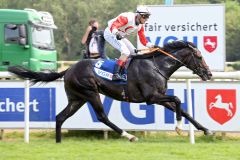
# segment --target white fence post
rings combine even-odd
[[[24,125],[25,123],[24,130],[24,141],[27,143],[29,143],[29,116],[30,118],[29,113],[29,105],[30,93],[29,80],[26,80],[24,84],[24,98],[25,96],[24,101],[25,105],[24,118]],[[8,72],[0,72],[0,78],[14,78],[15,76]]]
[[[30,115],[29,114],[29,103],[30,95],[29,91],[30,93],[29,84],[29,80],[25,80],[25,87],[24,91],[25,99],[25,105],[24,120],[24,125],[25,123],[24,132],[24,139],[25,143],[29,143],[29,122],[30,124],[29,119]]]
[[[191,86],[191,80],[189,79],[185,80],[187,81],[187,100],[188,110],[188,114],[192,117],[193,117],[192,110],[192,101]],[[192,124],[189,122],[189,129],[190,143],[193,144],[195,143],[194,133],[194,129]]]

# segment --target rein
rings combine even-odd
[[[158,51],[168,56],[177,61],[183,65],[187,67],[187,65],[178,59],[174,56],[166,52],[159,48],[148,48],[144,49],[137,50],[139,51],[149,51],[144,54],[149,54],[155,51]]]
[[[188,65],[184,63],[180,60],[174,56],[169,53],[166,52],[159,48],[148,48],[144,49],[140,49],[136,51],[149,51],[143,54],[149,54],[155,51],[159,51],[159,52],[164,54],[168,56],[169,57],[170,57],[175,60],[182,64],[184,66],[188,68]],[[191,57],[193,60],[196,67],[194,69],[193,67],[193,72],[196,73],[199,71],[199,66],[197,65],[193,55],[193,54],[192,52]],[[195,48],[194,48],[190,45],[188,45],[189,47],[193,49],[193,50],[197,52]],[[159,72],[159,73],[165,77],[166,78],[164,75]]]
[[[155,57],[154,55],[153,57],[153,63],[155,68],[154,69],[166,79],[169,80],[169,78],[167,78],[165,74],[163,74],[157,66],[156,64]]]

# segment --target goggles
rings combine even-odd
[[[141,16],[143,19],[147,19],[151,16],[148,14],[141,14]]]

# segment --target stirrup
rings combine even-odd
[[[119,73],[115,73],[117,74],[113,74],[112,79],[112,81],[120,81],[121,80],[122,81],[126,81],[126,79],[122,77]]]
[[[115,73],[114,75],[113,73],[112,80],[115,81],[122,80],[122,78],[119,73]]]

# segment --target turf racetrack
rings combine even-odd
[[[200,136],[196,137],[196,144],[190,145],[188,136],[175,136],[162,133],[145,137],[138,135],[140,141],[132,143],[123,138],[115,138],[119,136],[113,136],[106,140],[99,136],[94,135],[73,137],[75,136],[64,134],[62,144],[55,144],[54,132],[49,132],[31,133],[30,138],[30,143],[28,144],[24,143],[23,133],[6,133],[3,140],[0,143],[0,160],[240,160],[240,153],[239,149],[240,145],[240,138],[233,137],[233,138],[217,136],[211,137]]]

